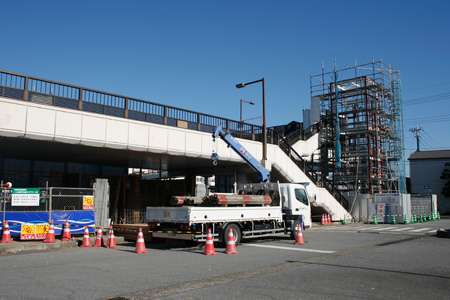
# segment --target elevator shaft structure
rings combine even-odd
[[[311,77],[311,100],[312,110],[320,111],[320,117],[316,117],[315,121],[320,122],[320,161],[319,170],[327,177],[332,180],[341,192],[352,191],[369,194],[378,193],[391,193],[406,192],[404,146],[403,142],[402,107],[399,71],[392,68],[380,61],[362,65],[357,65],[340,70],[326,73],[323,69],[321,74]],[[340,141],[340,151],[336,151],[337,145]]]

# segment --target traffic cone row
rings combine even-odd
[[[305,245],[302,232],[302,225],[300,224],[298,224],[297,228],[297,232],[295,240],[294,245]]]
[[[111,225],[110,228],[107,243],[105,247],[108,248],[117,248],[116,241],[115,243],[115,238],[113,228]]]
[[[63,235],[61,240],[64,241],[72,241],[71,235],[70,228],[68,220],[67,219],[64,227],[63,234]]]
[[[229,254],[236,254],[240,253],[236,250],[236,247],[233,232],[231,228],[229,230],[228,239],[226,243],[226,249],[224,252],[224,253]]]
[[[12,243],[12,241],[9,227],[8,222],[9,221],[5,221],[4,225],[3,230],[2,236],[1,243]]]
[[[95,247],[104,247],[103,235],[101,226],[99,226],[99,228],[97,232],[96,242],[94,246]]]
[[[331,221],[331,219],[330,214],[322,214],[322,219],[320,225],[328,225],[332,224]]]
[[[51,223],[49,227],[49,229],[46,235],[46,239],[44,239],[43,243],[54,243],[56,242],[55,237],[54,228],[54,224],[52,220]]]
[[[208,255],[216,255],[219,253],[215,252],[213,239],[211,231],[211,229],[208,229],[207,238],[204,251],[203,254]]]
[[[85,229],[83,239],[82,245],[79,247],[92,247],[90,240],[90,237],[88,228],[86,225]]]

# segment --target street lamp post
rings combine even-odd
[[[266,119],[265,92],[265,78],[262,78],[262,79],[246,83],[242,83],[236,84],[236,88],[242,88],[248,85],[261,82],[262,84],[262,88],[263,108],[263,115],[262,119],[263,131],[263,149],[262,160],[265,161],[267,160],[267,136]]]
[[[255,105],[255,102],[251,101],[247,101],[242,99],[240,101],[240,122],[244,121],[243,120],[242,113],[242,104],[243,102],[247,103],[251,105]]]

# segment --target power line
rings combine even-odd
[[[407,106],[421,104],[426,103],[439,101],[446,100],[450,99],[450,93],[442,93],[444,94],[439,94],[430,96],[422,97],[406,100],[403,101],[403,106]]]
[[[450,114],[445,114],[447,115],[442,115],[426,117],[421,118],[407,119],[404,122],[404,124],[408,124],[421,123],[421,124],[426,123],[433,123],[446,122],[450,121]]]
[[[446,83],[438,84],[426,86],[414,88],[403,90],[404,92],[407,91],[417,90],[429,88],[440,86],[446,85],[450,84],[450,82],[448,82]]]

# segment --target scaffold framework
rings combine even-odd
[[[382,60],[376,61],[372,60],[370,64],[356,65],[325,73],[323,65],[321,74],[310,77],[312,110],[320,111],[320,120],[315,120],[321,123],[320,138],[320,162],[319,169],[323,175],[333,181],[335,186],[342,192],[351,191],[368,194],[379,193],[406,193],[405,165],[402,117],[402,106],[400,76],[400,72],[385,64]]]

